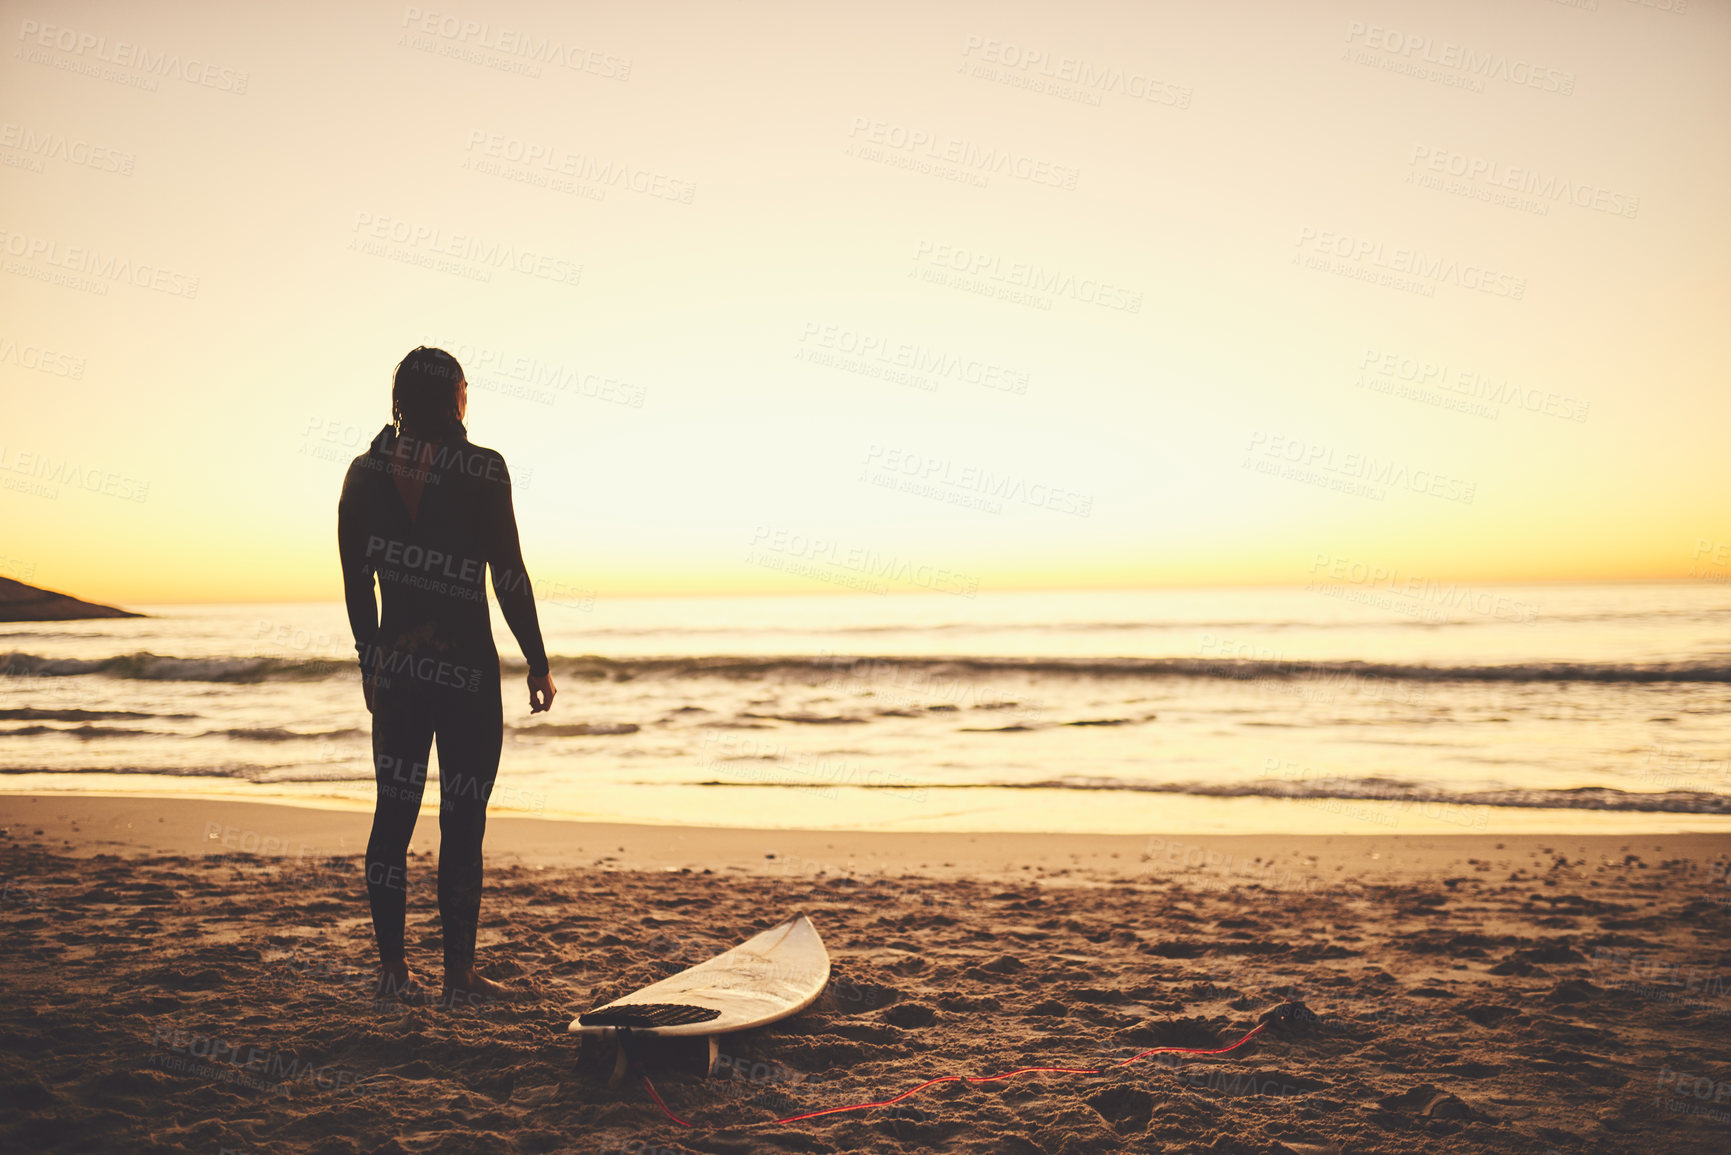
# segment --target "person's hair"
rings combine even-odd
[[[393,378],[392,399],[392,415],[399,432],[410,429],[421,435],[465,432],[457,411],[458,383],[465,378],[461,366],[453,356],[442,349],[420,346],[407,353],[397,367]]]

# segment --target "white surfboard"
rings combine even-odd
[[[831,960],[811,919],[802,914],[760,933],[724,953],[579,1016],[569,1024],[569,1032],[584,1035],[610,1035],[622,1028],[659,1037],[709,1036],[713,1045],[717,1035],[767,1025],[807,1008],[820,996],[828,982]]]

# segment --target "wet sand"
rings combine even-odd
[[[5,939],[0,1149],[24,1151],[385,1152],[754,1151],[1719,1152],[1731,1123],[1731,838],[1721,835],[1256,838],[798,832],[599,825],[493,818],[480,950],[483,970],[518,990],[509,1005],[452,1009],[375,1003],[361,858],[365,813],[185,799],[0,796],[0,923]],[[721,1072],[706,1080],[673,1050],[655,1057],[654,1084],[689,1130],[668,1121],[639,1083],[616,1088],[564,1028],[575,1014],[711,955],[798,910],[811,915],[832,952],[832,984],[814,1008],[782,1023],[723,1039]],[[1253,1043],[1219,1058],[1151,1057],[1104,1075],[1032,1074],[994,1083],[937,1085],[893,1107],[770,1126],[775,1117],[894,1096],[938,1074],[994,1074],[1030,1064],[1099,1068],[1155,1046],[1224,1047],[1266,1021]],[[424,814],[411,861],[410,962],[435,982],[440,935],[432,885],[437,815]]]

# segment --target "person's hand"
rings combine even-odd
[[[374,709],[374,681],[363,669],[361,680],[364,700],[370,714]]]
[[[550,710],[556,692],[556,688],[550,675],[539,677],[530,674],[527,679],[531,714]]]

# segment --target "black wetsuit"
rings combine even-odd
[[[497,773],[502,741],[500,663],[491,633],[484,580],[491,567],[495,594],[534,676],[549,672],[530,584],[524,568],[504,458],[453,430],[433,451],[431,462],[393,463],[397,432],[388,424],[348,469],[339,503],[338,533],[347,608],[364,674],[374,676],[373,753],[378,802],[366,857],[369,902],[382,963],[404,962],[406,854],[420,806],[432,742],[437,737],[441,797],[438,890],[447,978],[460,983],[473,962],[479,913],[486,806]],[[424,481],[414,518],[397,488],[396,472],[412,467]],[[379,580],[383,620],[376,616],[373,577]],[[405,435],[405,449],[429,444]]]

